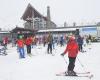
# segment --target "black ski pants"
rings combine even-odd
[[[49,55],[49,51],[52,55],[52,43],[49,43],[48,46],[47,50],[48,52]]]
[[[79,51],[82,51],[83,49],[82,44],[78,44],[79,48]]]
[[[69,57],[69,60],[68,71],[73,71],[74,70],[76,57]]]
[[[31,45],[27,45],[27,54],[31,54]]]

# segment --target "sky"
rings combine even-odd
[[[76,22],[78,24],[90,24],[98,22],[100,22],[100,9],[99,11],[100,4],[99,6],[100,0],[0,0],[0,28],[4,29],[8,29],[11,30],[11,29],[16,27],[17,24],[19,27],[23,27],[23,25],[24,21],[22,19],[21,21],[21,16],[22,16],[28,4],[29,3],[42,14],[45,16],[48,14],[46,14],[47,10],[47,6],[51,6],[50,7],[51,20],[55,22],[58,26],[63,26],[64,22],[67,22],[68,25],[70,25],[74,22]]]

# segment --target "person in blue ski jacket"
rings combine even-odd
[[[77,42],[79,47],[79,51],[82,52],[83,50],[83,46],[82,48],[83,44],[83,38],[79,35],[77,39]]]

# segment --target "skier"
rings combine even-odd
[[[47,51],[49,55],[49,50],[52,55],[52,48],[53,38],[50,32],[49,33],[49,34],[47,38],[47,40],[48,46]]]
[[[81,52],[85,52],[83,50],[83,38],[79,35],[77,40],[79,48],[80,53]]]
[[[68,52],[69,63],[67,73],[66,71],[66,75],[72,76],[76,76],[76,72],[74,72],[75,62],[78,52],[78,45],[75,39],[75,37],[70,37],[65,50],[61,55],[62,56],[63,56]]]
[[[8,41],[8,37],[4,37],[3,40],[3,46],[4,46],[3,50],[4,50],[3,54],[6,55],[7,55],[7,51],[6,53]]]
[[[61,36],[60,39],[60,45],[61,47],[65,45],[63,43],[64,41],[63,36]]]
[[[4,44],[5,49],[7,49],[8,39],[8,37],[4,37],[3,42],[3,46]]]
[[[18,41],[17,39],[17,44],[18,50],[20,54],[20,58],[25,58],[25,54],[24,47],[24,42],[22,36],[20,34]]]
[[[45,48],[46,42],[46,36],[44,34],[42,41],[43,39],[43,45]]]
[[[91,45],[92,37],[90,34],[88,37],[89,43],[89,45]]]
[[[32,48],[37,45],[37,39],[35,35],[32,37],[31,36],[32,42]]]
[[[27,49],[27,53],[30,57],[31,55],[31,50],[32,38],[29,36],[28,36],[25,42],[26,44]]]

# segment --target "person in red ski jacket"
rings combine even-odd
[[[18,47],[22,48],[23,46],[24,48],[24,41],[22,39],[18,39],[17,42]]]
[[[68,69],[66,74],[71,75],[76,75],[76,73],[74,71],[75,64],[75,60],[77,56],[78,52],[78,45],[74,37],[70,37],[69,41],[68,41],[65,51],[60,55],[64,56],[67,52],[68,54],[69,62]]]
[[[7,49],[8,39],[8,37],[4,37],[3,40],[3,45],[5,48],[6,49]]]
[[[27,40],[26,38],[25,42],[27,49],[27,54],[30,55],[31,55],[31,50],[32,38],[31,37],[27,37]]]
[[[19,54],[20,54],[20,58],[25,58],[25,54],[24,47],[24,42],[22,37],[21,35],[17,41],[17,45]]]

